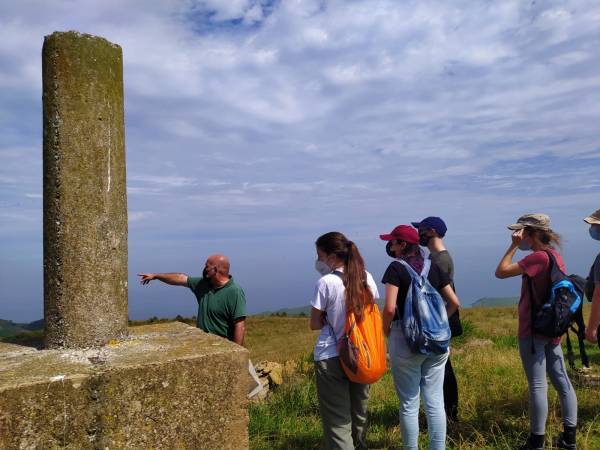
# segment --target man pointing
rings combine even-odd
[[[208,333],[215,334],[228,339],[240,345],[244,345],[246,310],[246,302],[244,292],[229,273],[230,265],[227,257],[221,254],[215,254],[208,257],[205,263],[202,277],[191,277],[182,273],[139,273],[141,284],[146,285],[152,280],[158,280],[170,285],[189,287],[196,297],[198,304],[197,327]]]

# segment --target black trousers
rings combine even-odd
[[[445,367],[444,383],[443,388],[445,409],[448,420],[456,422],[458,421],[458,389],[457,382],[451,362],[451,359],[449,355]]]

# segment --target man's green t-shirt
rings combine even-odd
[[[226,284],[220,287],[215,287],[211,284],[210,280],[199,277],[188,277],[187,282],[188,286],[196,296],[198,302],[197,327],[209,333],[214,334],[233,340],[234,324],[236,320],[246,316],[246,304],[245,295],[241,287],[235,283],[232,277]]]

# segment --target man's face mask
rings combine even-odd
[[[520,241],[520,243],[518,248],[523,251],[528,251],[532,249],[532,244],[524,239]]]
[[[432,236],[429,235],[430,232],[428,230],[424,230],[424,231],[419,232],[419,245],[424,247],[428,247],[427,246]]]
[[[592,239],[600,241],[600,229],[596,226],[592,225],[589,229],[589,233]]]
[[[205,267],[203,271],[203,278],[210,278],[208,277],[214,276],[216,267],[211,268],[207,268]]]

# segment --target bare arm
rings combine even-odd
[[[389,337],[391,323],[395,314],[398,291],[399,287],[389,283],[385,283],[385,289],[386,293],[385,302],[383,310],[383,330],[385,335]]]
[[[140,276],[140,284],[144,285],[148,284],[152,280],[158,280],[170,285],[181,286],[187,286],[187,282],[188,276],[182,273],[160,273],[156,274],[150,273],[139,273],[138,276]]]
[[[445,301],[446,305],[447,316],[449,317],[453,315],[457,311],[460,306],[460,302],[453,289],[450,283],[441,289],[440,293]]]
[[[512,261],[522,239],[522,230],[513,232],[512,237],[512,243],[499,263],[495,273],[495,277],[502,279],[512,277],[523,274],[523,271],[517,263],[513,263]]]
[[[598,336],[597,335],[598,326],[600,325],[600,282],[596,282],[594,286],[594,291],[592,301],[592,306],[586,329],[586,337],[589,341],[593,343],[597,343]]]
[[[313,307],[311,309],[311,314],[310,321],[309,325],[311,330],[318,330],[322,329],[325,323],[325,317],[323,312]]]
[[[244,318],[238,319],[234,324],[234,330],[233,341],[239,345],[244,346],[245,332],[245,316]]]

